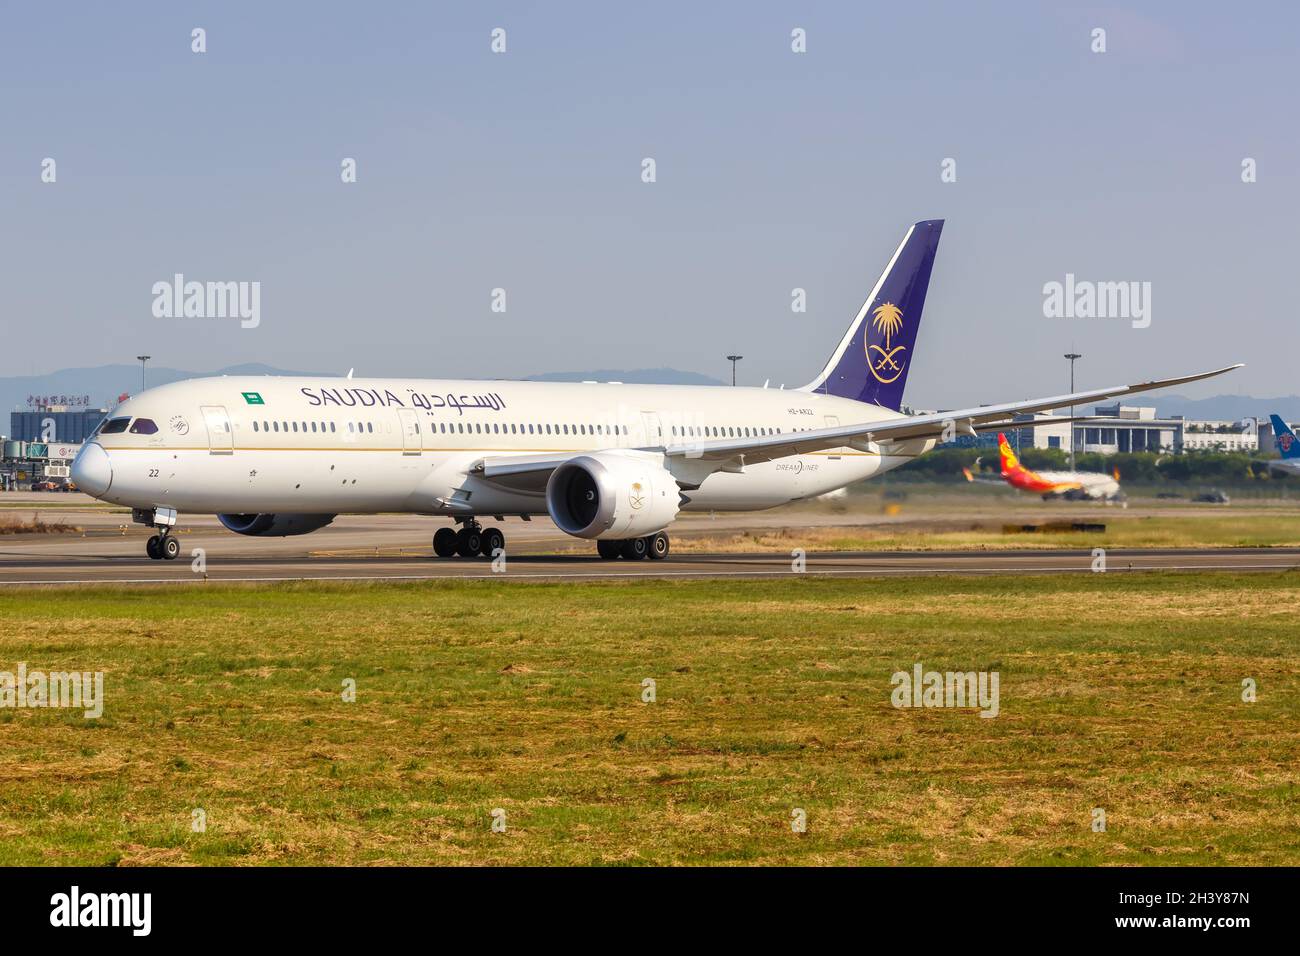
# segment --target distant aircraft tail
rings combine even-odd
[[[1276,414],[1271,414],[1270,419],[1272,424],[1276,442],[1282,459],[1287,460],[1300,459],[1300,441],[1289,426]]]
[[[938,243],[943,226],[943,219],[916,222],[907,232],[881,276],[820,375],[800,390],[824,393],[871,403],[894,410],[900,409]]]
[[[998,440],[1001,463],[1001,473],[1005,475],[1016,470],[1019,465],[1017,457],[1008,442],[1004,433],[998,433]]]

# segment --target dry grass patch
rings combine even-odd
[[[0,515],[0,535],[9,535],[35,533],[40,534],[51,534],[82,533],[82,528],[63,521],[50,521],[42,519],[38,512],[34,512],[30,519],[23,519],[15,515]]]

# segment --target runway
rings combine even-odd
[[[503,571],[484,559],[436,559],[430,549],[431,530],[443,523],[415,515],[340,516],[332,525],[306,536],[282,538],[248,538],[229,533],[211,516],[185,516],[178,531],[183,550],[176,561],[151,561],[143,554],[147,529],[130,523],[129,513],[97,507],[83,496],[45,495],[20,496],[10,493],[0,500],[38,507],[44,519],[69,522],[72,533],[0,535],[0,587],[53,585],[136,584],[326,580],[345,581],[471,579],[537,581],[623,579],[745,579],[785,577],[797,573],[790,549],[751,550],[729,553],[722,547],[701,547],[699,542],[728,532],[854,525],[879,529],[899,526],[909,519],[859,512],[851,517],[811,505],[755,514],[684,515],[673,527],[675,542],[695,542],[662,561],[601,561],[592,544],[567,537],[547,521],[524,522],[511,518],[502,524],[509,542]],[[903,575],[987,575],[1095,573],[1092,549],[1082,541],[1076,550],[808,551],[803,573],[811,576],[884,577]],[[1269,548],[1113,549],[1106,554],[1107,573],[1160,570],[1276,571],[1300,568],[1300,547]],[[1028,507],[1008,513],[1002,504],[975,499],[942,509],[937,516],[912,516],[927,529],[967,528],[985,507],[985,520],[1038,520],[1073,515],[1075,510]]]
[[[0,586],[144,584],[224,582],[492,580],[573,581],[582,580],[783,578],[800,572],[809,576],[866,577],[929,575],[1098,574],[1091,551],[952,552],[828,552],[807,554],[803,572],[797,571],[791,556],[780,554],[690,554],[659,561],[606,561],[582,555],[508,555],[498,571],[485,559],[438,559],[426,554],[279,555],[264,557],[229,555],[209,559],[200,571],[193,559],[153,561],[141,556],[104,556],[81,558],[9,555],[0,557]],[[1300,569],[1300,549],[1113,550],[1106,554],[1105,573],[1156,571],[1275,571]]]

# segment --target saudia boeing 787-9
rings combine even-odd
[[[1052,409],[1198,380],[1229,370],[925,415],[906,415],[900,408],[943,222],[923,220],[910,228],[819,376],[800,389],[398,379],[223,377],[188,380],[151,389],[122,403],[84,446],[71,468],[76,485],[96,498],[131,507],[135,521],[158,529],[146,545],[150,558],[175,558],[181,548],[173,532],[180,512],[216,514],[225,528],[243,535],[291,536],[322,528],[340,513],[410,512],[452,519],[432,537],[437,555],[490,556],[506,546],[500,529],[481,527],[481,518],[548,516],[566,534],[595,540],[601,557],[664,558],[670,549],[666,530],[682,510],[756,510],[813,497],[896,468],[929,450],[941,436],[1006,428],[1015,414]]]

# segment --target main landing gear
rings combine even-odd
[[[660,560],[668,557],[670,550],[669,536],[662,531],[652,535],[636,538],[620,540],[606,540],[602,539],[597,541],[597,549],[601,559],[612,560],[620,557],[630,560],[639,560],[647,558],[654,560]]]
[[[480,557],[492,558],[496,553],[505,551],[505,536],[498,528],[483,529],[476,520],[470,519],[463,522],[462,526],[458,531],[448,527],[440,528],[433,537],[433,549],[436,555],[443,558],[458,555],[465,558]]]
[[[146,552],[149,558],[155,560],[174,560],[180,555],[180,541],[172,534],[177,521],[176,509],[158,508],[156,509],[135,509],[132,514],[133,522],[149,525],[158,529],[159,533],[153,535],[146,541]]]

